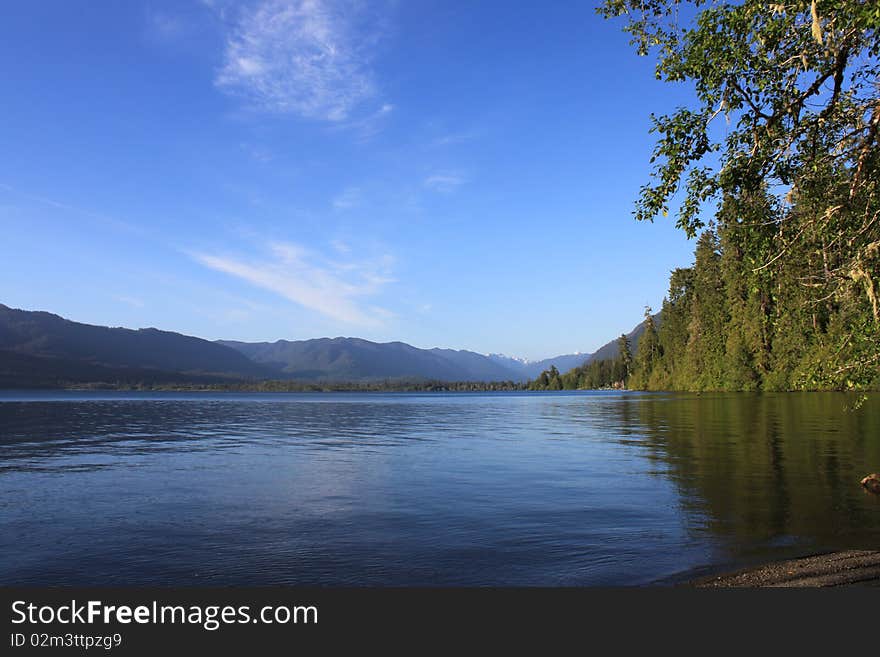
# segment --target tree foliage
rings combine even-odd
[[[614,388],[620,389],[626,387],[632,360],[628,354],[628,341],[625,336],[621,336],[623,344],[618,340],[618,345],[627,347],[625,351],[621,349],[621,353],[618,357],[605,359],[592,359],[577,367],[573,368],[564,374],[560,374],[555,366],[551,366],[548,370],[543,371],[536,379],[528,383],[528,390],[588,390]],[[630,365],[626,364],[629,357]]]
[[[695,103],[652,119],[657,137],[651,181],[642,188],[634,213],[638,220],[651,220],[669,212],[673,197],[681,199],[676,222],[690,238],[700,235],[694,268],[673,271],[659,342],[660,358],[637,355],[633,382],[641,387],[754,388],[864,387],[877,380],[880,364],[880,91],[880,4],[873,0],[820,0],[772,3],[757,1],[606,0],[598,11],[608,17],[622,17],[640,55],[655,54],[657,79],[693,84]]]
[[[663,352],[658,333],[650,307],[646,306],[644,313],[644,330],[640,338],[634,362],[634,373],[630,380],[631,387],[638,389],[646,389],[652,386],[652,379],[656,376],[655,370],[660,362]]]

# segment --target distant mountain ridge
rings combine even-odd
[[[153,328],[142,329],[112,328],[75,322],[47,312],[12,309],[0,303],[0,387],[65,385],[72,383],[109,382],[167,383],[281,379],[310,381],[363,382],[387,380],[486,381],[526,382],[553,365],[562,373],[595,358],[613,358],[618,351],[615,339],[594,353],[568,354],[538,361],[528,361],[495,354],[485,355],[470,351],[438,348],[421,349],[402,342],[377,343],[358,338],[323,338],[308,340],[252,343],[228,340],[212,341]],[[640,323],[630,334],[633,351],[644,326]]]
[[[616,358],[619,353],[618,337],[610,341],[601,347],[592,354],[590,360],[603,360]],[[629,340],[631,353],[635,354],[637,350],[639,341],[645,329],[645,321],[643,320],[630,331],[626,336]],[[659,328],[662,318],[662,313],[659,312],[652,315],[655,325]],[[560,371],[563,371],[560,367]]]
[[[73,361],[103,368],[124,368],[192,374],[207,374],[243,378],[262,378],[271,374],[266,368],[253,362],[236,351],[207,340],[152,328],[135,330],[123,328],[113,328],[77,323],[47,312],[16,310],[0,304],[0,350],[33,357]]]
[[[253,343],[222,340],[217,343],[237,350],[255,362],[275,370],[286,377],[297,379],[318,379],[344,381],[416,378],[453,381],[490,381],[521,380],[519,373],[496,363],[487,357],[473,352],[448,349],[420,349],[401,342],[377,343],[357,338],[336,337],[296,341],[279,340],[275,342]]]

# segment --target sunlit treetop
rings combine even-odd
[[[670,115],[652,116],[658,139],[652,160],[654,167],[651,183],[642,188],[635,210],[636,219],[649,220],[668,213],[671,197],[683,186],[685,190],[676,223],[692,237],[705,225],[700,212],[706,200],[763,189],[783,190],[789,201],[806,192],[819,179],[845,179],[846,192],[841,202],[856,204],[875,199],[877,181],[867,175],[869,166],[876,165],[876,148],[880,118],[880,4],[874,0],[801,0],[797,2],[674,0],[608,0],[597,10],[607,18],[623,17],[638,54],[657,56],[656,77],[665,81],[690,81],[694,86],[699,105],[680,108]],[[713,121],[726,121],[725,130],[713,130]]]

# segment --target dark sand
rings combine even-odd
[[[701,578],[689,583],[693,586],[702,588],[765,587],[825,587],[854,585],[865,586],[880,586],[880,551],[861,551],[854,550],[836,552],[769,564],[730,574]]]

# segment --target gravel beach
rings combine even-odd
[[[690,584],[700,588],[727,588],[742,587],[753,588],[776,587],[826,587],[855,585],[864,586],[880,586],[880,551],[851,550],[830,553],[774,563],[729,574],[711,576],[695,580]]]

